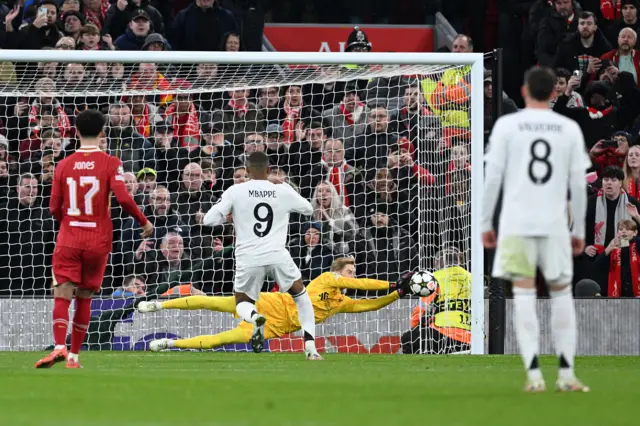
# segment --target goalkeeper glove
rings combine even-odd
[[[397,291],[400,297],[403,297],[408,294],[412,293],[410,286],[411,282],[411,278],[414,273],[410,271],[405,273],[399,277],[396,283],[390,283],[390,289]]]

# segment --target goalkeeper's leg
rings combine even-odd
[[[139,303],[137,308],[139,312],[154,312],[165,309],[192,310],[206,309],[212,311],[236,313],[236,305],[234,297],[230,296],[226,297],[218,296],[189,296],[186,297],[162,301],[157,300],[153,301],[143,301]]]
[[[151,351],[159,351],[172,348],[189,349],[199,349],[204,350],[214,348],[228,344],[243,343],[249,343],[252,333],[252,325],[247,323],[242,323],[248,325],[245,327],[239,326],[233,329],[229,330],[213,335],[204,335],[186,339],[180,339],[176,340],[170,339],[160,339],[150,342],[149,347]]]

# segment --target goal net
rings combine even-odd
[[[0,93],[0,350],[42,350],[53,344],[51,330],[52,259],[57,227],[48,210],[52,177],[57,163],[80,146],[74,127],[75,115],[86,109],[99,109],[108,117],[100,148],[122,160],[127,188],[155,228],[153,237],[142,241],[137,224],[112,201],[113,248],[100,293],[94,297],[86,346],[91,350],[144,350],[152,338],[185,338],[219,333],[239,325],[232,313],[193,309],[201,302],[191,299],[190,310],[169,309],[143,314],[135,311],[140,300],[172,301],[195,295],[217,296],[211,309],[230,310],[234,276],[234,224],[211,228],[202,224],[203,216],[229,186],[248,180],[245,159],[252,151],[266,151],[271,161],[270,181],[290,184],[315,207],[312,218],[291,214],[288,247],[307,285],[329,269],[335,259],[353,257],[358,277],[394,282],[406,271],[439,271],[440,292],[435,299],[408,297],[393,301],[366,283],[334,294],[310,291],[318,318],[337,311],[317,327],[318,347],[324,352],[387,353],[427,353],[484,352],[483,267],[477,219],[482,175],[482,56],[472,55],[193,53],[197,52],[136,52],[0,51],[3,69]],[[302,351],[302,336],[296,331],[268,341],[265,351]],[[274,333],[286,331],[295,315],[277,306],[265,312]],[[248,351],[248,345],[237,341],[217,348],[226,351]],[[267,280],[263,292],[277,291],[278,283]],[[267,226],[268,218],[256,214],[256,226]]]

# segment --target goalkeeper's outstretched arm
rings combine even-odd
[[[378,310],[388,305],[401,298],[401,296],[397,290],[387,295],[373,299],[354,299],[345,296],[342,304],[338,313],[360,313],[374,311]]]

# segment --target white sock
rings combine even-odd
[[[254,303],[244,301],[237,304],[236,309],[237,314],[244,320],[250,323],[254,323],[252,316],[256,312],[256,307]]]
[[[66,346],[64,345],[55,345],[54,349],[57,350],[61,350],[66,349]]]
[[[69,352],[67,359],[68,361],[75,360],[73,361],[78,362],[79,358],[78,354],[70,353]]]
[[[173,339],[167,339],[167,345],[170,349],[171,348],[175,347],[175,340]]]
[[[564,289],[559,291],[551,291],[551,323],[554,345],[560,362],[559,377],[565,379],[570,379],[574,378],[574,361],[577,343],[577,332],[575,308],[570,285]]]
[[[317,349],[315,345],[315,341],[313,340],[308,340],[306,341],[305,342],[305,352],[316,353],[317,351]]]
[[[537,298],[536,289],[526,289],[513,286],[514,304],[514,320],[515,332],[521,354],[529,380],[538,380],[542,378],[538,363],[539,345],[539,324],[536,310]]]
[[[297,305],[298,315],[302,330],[305,332],[306,341],[314,341],[315,337],[315,319],[313,306],[305,287],[304,291],[292,297]],[[309,336],[312,339],[308,339]],[[315,341],[314,343],[314,349],[315,347]]]

